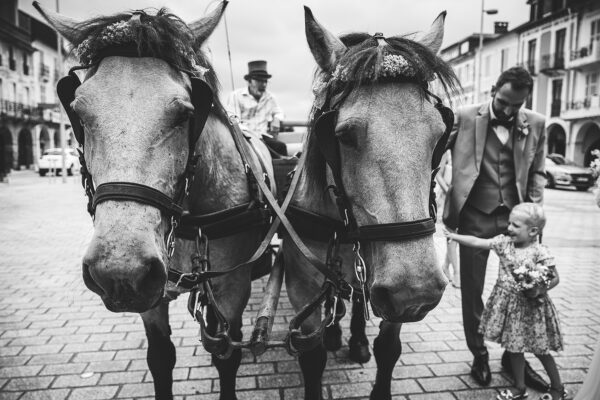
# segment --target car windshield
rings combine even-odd
[[[43,152],[43,156],[55,156],[60,155],[62,154],[61,149],[48,149],[50,150],[46,150]],[[73,156],[75,156],[75,151],[70,149],[69,148],[66,152],[66,154]]]
[[[43,154],[44,156],[51,155],[61,155],[61,151],[59,150],[45,150]]]
[[[547,156],[549,157],[548,158],[558,165],[577,165],[575,162],[565,159],[564,156],[557,154],[552,154]]]

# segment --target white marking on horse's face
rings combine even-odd
[[[413,221],[429,217],[429,199],[432,155],[437,142],[444,132],[445,126],[439,113],[429,101],[422,99],[415,85],[402,83],[383,83],[362,86],[355,90],[341,107],[335,133],[340,142],[343,182],[359,226],[363,225]],[[403,242],[375,242],[366,247],[365,254],[371,267],[371,288],[373,303],[388,319],[402,318],[406,320],[424,317],[423,313],[439,301],[447,281],[438,267],[432,236]],[[414,309],[403,312],[399,310],[412,305]]]
[[[193,113],[187,78],[163,61],[151,58],[108,57],[102,61],[95,74],[85,81],[77,91],[73,106],[85,128],[85,158],[96,186],[106,182],[124,181],[145,184],[173,198],[178,178],[183,174],[188,156],[189,136],[189,118]],[[161,296],[166,280],[164,236],[167,224],[158,208],[130,201],[106,201],[97,206],[94,223],[96,231],[84,260],[84,276],[91,289],[100,293],[108,308],[117,311],[144,311]]]

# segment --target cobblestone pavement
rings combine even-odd
[[[82,281],[80,263],[85,247],[91,236],[92,224],[86,213],[83,192],[75,176],[64,185],[59,178],[39,178],[29,171],[13,173],[11,185],[0,184],[0,399],[99,399],[152,398],[153,390],[145,359],[146,342],[141,320],[137,314],[115,314],[106,310],[97,296],[86,289]],[[600,211],[593,205],[592,194],[565,190],[548,190],[546,203],[549,220],[544,239],[557,258],[562,283],[550,293],[560,313],[566,345],[556,358],[568,390],[574,394],[581,384],[600,333]],[[503,349],[489,344],[493,378],[490,388],[481,389],[469,376],[471,356],[465,345],[462,329],[459,290],[449,285],[440,305],[421,322],[404,325],[402,329],[403,354],[394,371],[393,392],[396,399],[490,399],[510,382],[498,363]],[[215,370],[198,340],[198,328],[185,309],[185,300],[180,299],[172,307],[173,340],[177,348],[174,391],[178,399],[217,399],[219,386]],[[239,399],[302,399],[301,376],[297,362],[281,350],[272,350],[257,359],[245,351],[237,382]],[[374,361],[361,365],[349,363],[346,345],[339,352],[330,353],[324,380],[324,398],[365,398],[369,394],[376,370]],[[261,296],[262,280],[255,282],[252,298],[245,316],[246,334]],[[283,333],[292,312],[288,300],[282,299],[274,330]],[[486,296],[490,291],[497,273],[497,260],[491,259],[486,282]],[[378,320],[372,318],[367,327],[371,343],[378,330]],[[435,239],[441,255],[444,241],[438,232]],[[528,356],[535,368],[542,371],[538,360]],[[347,327],[349,317],[342,324]]]

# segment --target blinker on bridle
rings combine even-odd
[[[435,232],[435,223],[437,216],[437,208],[434,191],[436,174],[442,157],[453,125],[454,117],[452,110],[444,105],[439,97],[430,92],[426,87],[422,87],[426,94],[435,99],[436,102],[434,106],[440,114],[445,125],[445,131],[436,144],[432,156],[431,171],[431,180],[429,202],[429,218],[411,221],[359,226],[353,213],[351,204],[347,195],[342,178],[342,167],[339,141],[335,134],[335,129],[339,112],[339,107],[343,100],[338,100],[331,109],[321,112],[315,123],[314,128],[316,135],[319,149],[331,171],[334,181],[334,185],[330,186],[334,194],[338,211],[345,228],[345,240],[355,243],[362,241],[389,241],[398,242],[431,235]],[[383,35],[379,33],[373,37],[383,40]]]
[[[85,132],[78,116],[70,105],[75,99],[75,91],[82,84],[74,71],[82,69],[87,69],[98,65],[102,59],[109,56],[136,57],[155,57],[150,54],[140,54],[135,46],[127,45],[104,49],[98,56],[93,64],[73,67],[65,77],[61,78],[57,84],[57,94],[67,114],[76,139],[81,147],[78,151],[82,177],[82,184],[88,198],[87,211],[94,218],[96,206],[105,201],[131,201],[152,206],[158,209],[171,218],[171,226],[167,245],[169,253],[172,253],[173,230],[176,226],[183,212],[182,204],[190,185],[198,158],[195,154],[195,145],[206,122],[212,106],[213,92],[205,81],[195,76],[193,72],[178,68],[169,60],[164,60],[172,66],[188,75],[191,83],[191,102],[194,107],[194,114],[190,122],[188,137],[189,150],[185,170],[177,181],[177,190],[173,198],[154,188],[143,184],[132,182],[107,182],[94,187],[93,178],[87,166],[84,154],[85,142]]]

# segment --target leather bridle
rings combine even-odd
[[[334,184],[329,187],[333,192],[340,217],[344,227],[338,234],[343,241],[349,243],[377,241],[383,241],[400,242],[434,234],[437,214],[437,208],[434,191],[435,179],[439,164],[445,150],[449,135],[453,125],[454,118],[452,110],[444,105],[439,97],[431,93],[427,88],[423,88],[428,95],[435,99],[435,107],[441,115],[445,126],[445,131],[436,144],[432,155],[431,172],[431,187],[429,199],[429,218],[411,221],[359,226],[353,213],[352,206],[343,184],[342,175],[342,169],[339,142],[335,134],[340,102],[336,103],[335,107],[320,113],[314,125],[319,151],[325,159],[332,173]]]
[[[178,177],[174,197],[170,196],[153,187],[135,182],[106,182],[95,187],[92,175],[87,166],[85,158],[85,131],[71,104],[75,99],[75,91],[82,84],[74,71],[82,69],[88,69],[98,65],[103,58],[111,56],[132,57],[154,57],[150,54],[139,53],[137,47],[130,45],[104,49],[98,56],[93,64],[73,67],[65,77],[61,78],[57,84],[57,93],[70,121],[75,137],[81,148],[79,152],[79,159],[81,166],[82,184],[88,198],[87,211],[94,218],[97,205],[106,201],[131,201],[152,206],[158,209],[170,218],[170,224],[169,233],[166,238],[169,257],[173,251],[174,238],[173,231],[177,226],[183,213],[183,202],[188,193],[198,159],[195,153],[195,147],[212,107],[213,99],[213,92],[206,82],[191,72],[174,67],[188,75],[191,83],[191,102],[194,107],[194,113],[190,123],[188,137],[188,156],[185,168],[182,174]],[[168,60],[164,60],[172,65]]]

